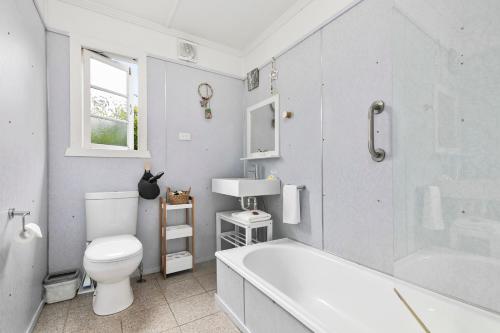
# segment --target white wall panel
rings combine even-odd
[[[324,173],[324,234],[325,250],[345,258],[388,273],[392,273],[393,249],[391,122],[393,110],[392,106],[391,51],[391,0],[376,1],[368,0],[361,3],[323,29],[323,47],[322,51],[324,83],[323,129],[325,138],[323,167]],[[368,133],[368,109],[372,102],[380,98],[387,104],[384,112],[375,116],[376,129],[375,140],[376,146],[386,150],[386,159],[379,163],[373,161],[367,149]]]
[[[224,76],[148,57],[148,148],[151,152],[153,172],[166,170],[159,183],[163,194],[167,184],[176,188],[192,187],[192,193],[196,198],[197,247],[196,260],[201,261],[212,259],[215,251],[215,211],[234,209],[237,203],[235,199],[211,193],[210,179],[217,176],[240,176],[243,133],[242,81]],[[143,172],[143,160],[130,158],[103,158],[65,157],[64,153],[69,144],[69,37],[48,32],[49,107],[50,201],[50,271],[81,266],[85,245],[85,223],[84,192],[134,190]],[[144,266],[146,271],[154,271],[159,269],[158,201],[140,199],[137,235],[144,245]],[[205,121],[196,87],[202,82],[209,82],[214,86],[215,94],[212,104],[214,119]],[[192,141],[178,141],[178,132],[192,132]]]
[[[279,118],[280,124],[280,152],[281,158],[277,159],[248,161],[247,164],[258,164],[264,177],[273,173],[280,178],[283,184],[294,184],[307,186],[301,193],[302,222],[297,225],[283,224],[282,219],[282,196],[269,196],[264,198],[262,207],[273,215],[275,238],[288,237],[299,240],[318,248],[322,247],[321,176],[321,66],[320,50],[321,38],[320,33],[316,33],[277,59],[275,67],[279,70],[278,79],[275,84],[280,95],[280,112],[287,111],[293,112],[293,117],[289,119]],[[270,65],[260,71],[260,87],[246,94],[246,106],[254,104],[270,96],[269,87],[269,77]]]
[[[0,300],[0,332],[23,332],[27,330],[42,300],[43,295],[42,282],[47,270],[47,147],[46,75],[45,58],[45,31],[32,1],[28,0],[6,0],[0,2],[0,84],[1,115],[0,126]],[[9,208],[31,211],[31,215],[27,217],[27,222],[39,224],[44,238],[24,242],[18,237],[22,227],[20,216],[9,220],[6,213]]]

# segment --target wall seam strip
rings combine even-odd
[[[324,189],[324,124],[323,120],[324,106],[324,78],[323,71],[324,67],[323,56],[323,37],[323,29],[319,30],[320,38],[320,112],[321,150],[321,166],[320,170],[321,186],[321,249],[325,251],[325,230],[324,223],[325,225],[324,216],[324,196],[325,198]]]

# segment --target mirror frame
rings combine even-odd
[[[279,149],[280,121],[279,94],[276,94],[256,104],[252,105],[247,108],[246,119],[247,124],[246,129],[246,159],[250,159],[273,158],[280,157],[279,153]],[[273,102],[275,106],[274,111],[275,115],[274,140],[274,150],[266,152],[259,152],[251,153],[251,122],[252,112],[266,105],[272,104]]]

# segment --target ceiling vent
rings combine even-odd
[[[192,42],[180,39],[178,39],[178,58],[181,60],[192,62],[196,63],[198,59],[197,50],[198,45]]]

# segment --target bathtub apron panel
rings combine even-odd
[[[282,308],[247,281],[245,281],[244,297],[245,303],[245,325],[250,333],[274,333],[278,332],[297,333],[308,333],[313,332],[306,327]]]
[[[243,296],[244,286],[244,279],[221,261],[217,259],[217,294],[219,298],[224,304],[227,310],[229,310],[233,320],[235,319],[243,324],[244,322],[244,300]]]

